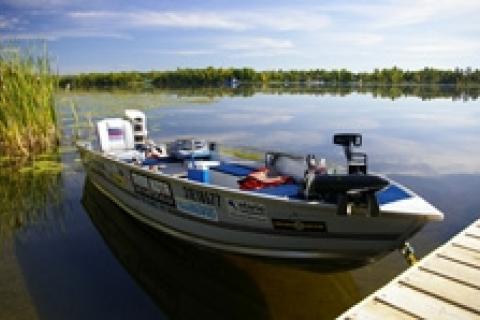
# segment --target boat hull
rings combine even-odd
[[[238,254],[261,257],[266,259],[300,261],[333,261],[342,264],[355,266],[371,262],[389,252],[398,248],[428,221],[422,216],[394,217],[338,216],[334,205],[304,202],[219,187],[161,174],[156,174],[130,164],[106,157],[99,153],[84,148],[80,149],[88,177],[95,187],[136,219],[166,234],[203,247]]]

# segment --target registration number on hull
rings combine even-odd
[[[190,215],[204,219],[218,221],[218,214],[216,208],[196,202],[187,199],[179,198],[176,202],[178,210]]]

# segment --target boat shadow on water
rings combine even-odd
[[[192,318],[229,319],[304,318],[329,319],[339,314],[361,298],[358,289],[350,273],[320,273],[305,269],[305,265],[301,266],[286,265],[247,257],[220,253],[211,250],[207,250],[171,237],[135,220],[99,191],[87,178],[85,185],[82,202],[90,218],[117,259],[137,282],[152,298],[168,317],[178,319]],[[315,270],[324,271],[338,267],[316,265]]]

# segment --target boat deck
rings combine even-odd
[[[365,319],[480,319],[480,218],[448,242],[431,253],[385,286],[368,297],[337,318],[342,320]]]
[[[239,189],[239,181],[247,176],[252,172],[258,169],[261,165],[254,162],[226,162],[222,161],[217,165],[209,167],[208,174],[208,183],[210,184],[233,189]],[[158,172],[182,178],[188,178],[188,162],[191,160],[179,160],[172,158],[161,158],[159,159],[146,159],[141,165],[145,170],[149,170],[153,172]],[[300,199],[302,185],[295,183],[288,183],[273,187],[268,187],[256,190],[251,190],[254,192],[282,197],[287,197],[293,199]],[[197,163],[201,163],[203,160],[196,160]]]
[[[250,162],[248,165],[234,162],[230,163],[222,162],[217,162],[217,165],[211,166],[209,168],[209,183],[221,186],[237,189],[239,188],[238,181],[257,169],[258,165]],[[170,175],[187,178],[188,172],[188,165],[191,160],[180,160],[173,158],[162,158],[158,159],[148,159],[144,161],[141,166],[145,169],[154,172],[159,172]],[[201,163],[204,161],[197,159],[194,163]]]

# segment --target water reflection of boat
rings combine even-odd
[[[213,249],[271,259],[282,259],[296,261],[334,261],[346,267],[365,264],[399,247],[428,221],[443,219],[443,214],[416,194],[384,177],[368,173],[365,153],[353,152],[353,146],[361,146],[361,136],[357,134],[336,135],[334,142],[344,147],[349,169],[343,173],[332,171],[321,160],[319,164],[313,157],[300,158],[280,153],[266,153],[264,163],[229,161],[200,161],[179,159],[162,153],[155,159],[144,159],[143,144],[134,144],[132,121],[121,119],[106,119],[98,122],[99,143],[97,148],[87,142],[78,144],[87,173],[97,188],[137,219],[175,237]]]
[[[330,319],[339,314],[360,299],[357,288],[350,273],[320,274],[277,264],[271,264],[244,257],[225,255],[206,250],[171,237],[135,220],[108,198],[97,190],[87,178],[82,201],[87,213],[115,256],[169,317],[187,319],[194,318],[231,319],[304,318]]]

